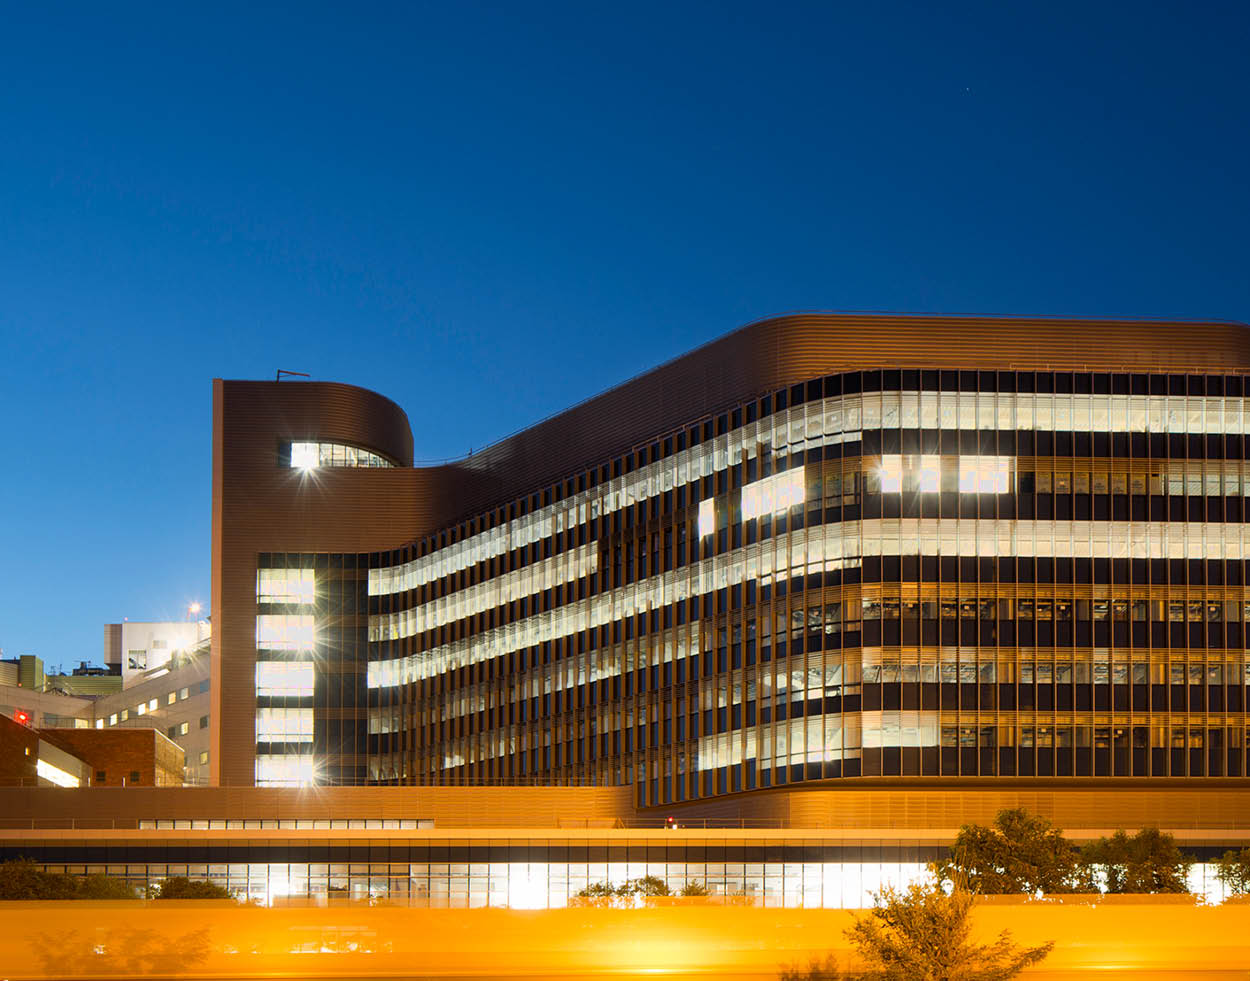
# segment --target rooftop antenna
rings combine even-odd
[[[281,381],[284,376],[296,376],[306,378],[310,378],[310,375],[307,373],[296,371],[282,369],[278,369],[276,373],[275,381]]]

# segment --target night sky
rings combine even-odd
[[[799,309],[1250,320],[1250,4],[1243,3],[725,4],[300,4],[6,5],[0,36],[0,377],[4,450],[0,479],[0,639],[6,657],[35,652],[53,666],[101,659],[102,623],[123,619],[178,619],[190,601],[210,599],[211,378],[272,378],[278,367],[363,386],[390,396],[409,412],[419,459],[460,456],[753,319]]]

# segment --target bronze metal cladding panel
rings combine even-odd
[[[868,315],[805,314],[769,319],[744,327],[476,453],[448,470],[467,471],[478,478],[453,512],[440,515],[438,526],[449,524],[573,474],[669,431],[768,392],[843,370],[882,368],[917,368],[1221,373],[1250,371],[1250,328],[1240,324],[1220,324]]]
[[[957,828],[964,823],[990,824],[1001,809],[1020,807],[1048,817],[1062,828],[1130,829],[1142,826],[1213,831],[1250,829],[1250,786],[1243,780],[1172,781],[1038,781],[950,778],[948,786],[921,785],[919,781],[856,781],[844,787],[806,790],[773,789],[637,812],[630,787],[322,787],[313,792],[292,788],[180,788],[177,794],[150,787],[57,788],[0,787],[0,831],[44,828],[135,827],[141,819],[373,819],[400,818],[433,820],[436,828],[608,828],[642,822],[654,826],[671,815],[688,829],[702,826],[786,829],[838,829],[892,832],[900,838],[908,831]]]
[[[139,820],[170,819],[416,819],[433,821],[437,828],[508,827],[518,828],[607,827],[637,818],[631,787],[320,787],[313,793],[294,788],[223,787],[187,787],[174,794],[150,787],[121,787],[83,788],[67,793],[65,788],[19,788],[0,787],[0,830],[30,828],[36,821],[46,827],[136,826]]]
[[[991,824],[999,811],[1018,807],[1045,816],[1063,828],[1136,828],[1144,825],[1177,829],[1250,829],[1250,785],[1244,779],[1210,778],[1197,785],[1187,778],[1094,780],[942,777],[943,786],[919,778],[848,780],[832,788],[758,790],[685,805],[666,805],[662,811],[684,821],[695,816],[724,822],[811,829],[887,829],[898,831],[928,829],[955,829],[967,823]]]
[[[210,759],[214,783],[251,784],[254,766],[254,701],[256,555],[268,551],[368,552],[411,540],[428,527],[428,501],[442,505],[453,484],[436,472],[411,470],[412,438],[405,413],[389,400],[357,387],[327,383],[226,382],[214,380],[212,714],[214,752]],[[280,447],[294,438],[339,441],[372,449],[402,465],[393,469],[319,470],[312,476],[279,465]]]
[[[1213,372],[1250,372],[1250,328],[1241,325],[804,314],[753,323],[452,465],[412,469],[413,442],[406,415],[390,400],[354,386],[315,382],[214,381],[213,571],[213,778],[223,784],[251,784],[254,776],[255,560],[258,552],[369,552],[396,548],[608,460],[619,453],[767,392],[839,371],[875,367]],[[280,445],[295,438],[340,441],[372,449],[401,464],[395,469],[320,469],[308,475],[279,465]]]

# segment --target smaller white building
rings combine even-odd
[[[132,680],[167,665],[176,653],[188,651],[209,638],[210,625],[207,620],[157,622],[127,621],[117,624],[106,624],[104,630],[104,657],[106,666],[119,665],[124,687],[129,687]]]

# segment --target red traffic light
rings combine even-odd
[[[14,714],[14,719],[18,724],[29,726],[30,724],[30,714],[24,710],[17,710]]]

